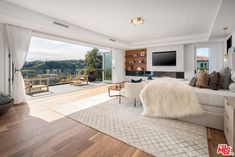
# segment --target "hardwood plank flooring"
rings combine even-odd
[[[51,110],[48,107],[72,102],[81,99],[107,92],[107,86],[104,86],[95,88],[48,97],[32,100],[27,103],[18,104],[13,106],[8,113],[0,117],[0,157],[29,157],[33,156],[38,157],[45,157],[49,156],[60,157],[74,157],[78,156],[85,157],[140,157],[150,157],[150,155],[118,140],[102,133],[66,117]],[[207,128],[208,142],[210,156],[213,157],[217,156],[216,151],[218,143],[226,143],[223,131]]]

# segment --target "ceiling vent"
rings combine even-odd
[[[116,42],[116,40],[110,38],[109,40],[113,42]]]
[[[56,25],[66,28],[69,28],[69,26],[65,24],[64,24],[54,21],[53,23]]]

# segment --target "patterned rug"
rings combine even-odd
[[[117,98],[113,99],[108,99],[107,94],[89,98],[82,101],[60,106],[52,109],[54,110],[84,124],[96,129],[100,131],[124,142],[148,153],[152,155],[160,157],[173,156],[201,156],[209,156],[208,151],[206,129],[205,127],[186,122],[175,120],[156,118],[145,117],[141,115],[143,109],[141,105],[133,106],[133,101],[128,99],[122,99],[122,103],[120,105]],[[88,107],[83,107],[88,104],[84,102],[90,102]],[[101,102],[99,104],[96,102]],[[95,105],[94,100],[96,103]]]

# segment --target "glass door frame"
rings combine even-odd
[[[103,62],[102,67],[103,71],[102,69],[103,73],[102,71],[103,82],[112,83],[113,77],[113,69],[112,54],[112,50],[105,52],[101,52],[103,58]],[[106,80],[105,77],[105,53],[110,53],[111,55],[111,80]]]

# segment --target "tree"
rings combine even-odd
[[[99,49],[95,48],[91,49],[93,50],[88,51],[86,55],[85,56],[85,61],[86,67],[85,65],[86,73],[89,75],[95,75],[97,79],[99,77],[101,77],[98,75],[102,75],[102,72],[98,71],[98,69],[102,69],[102,56],[99,52]]]

